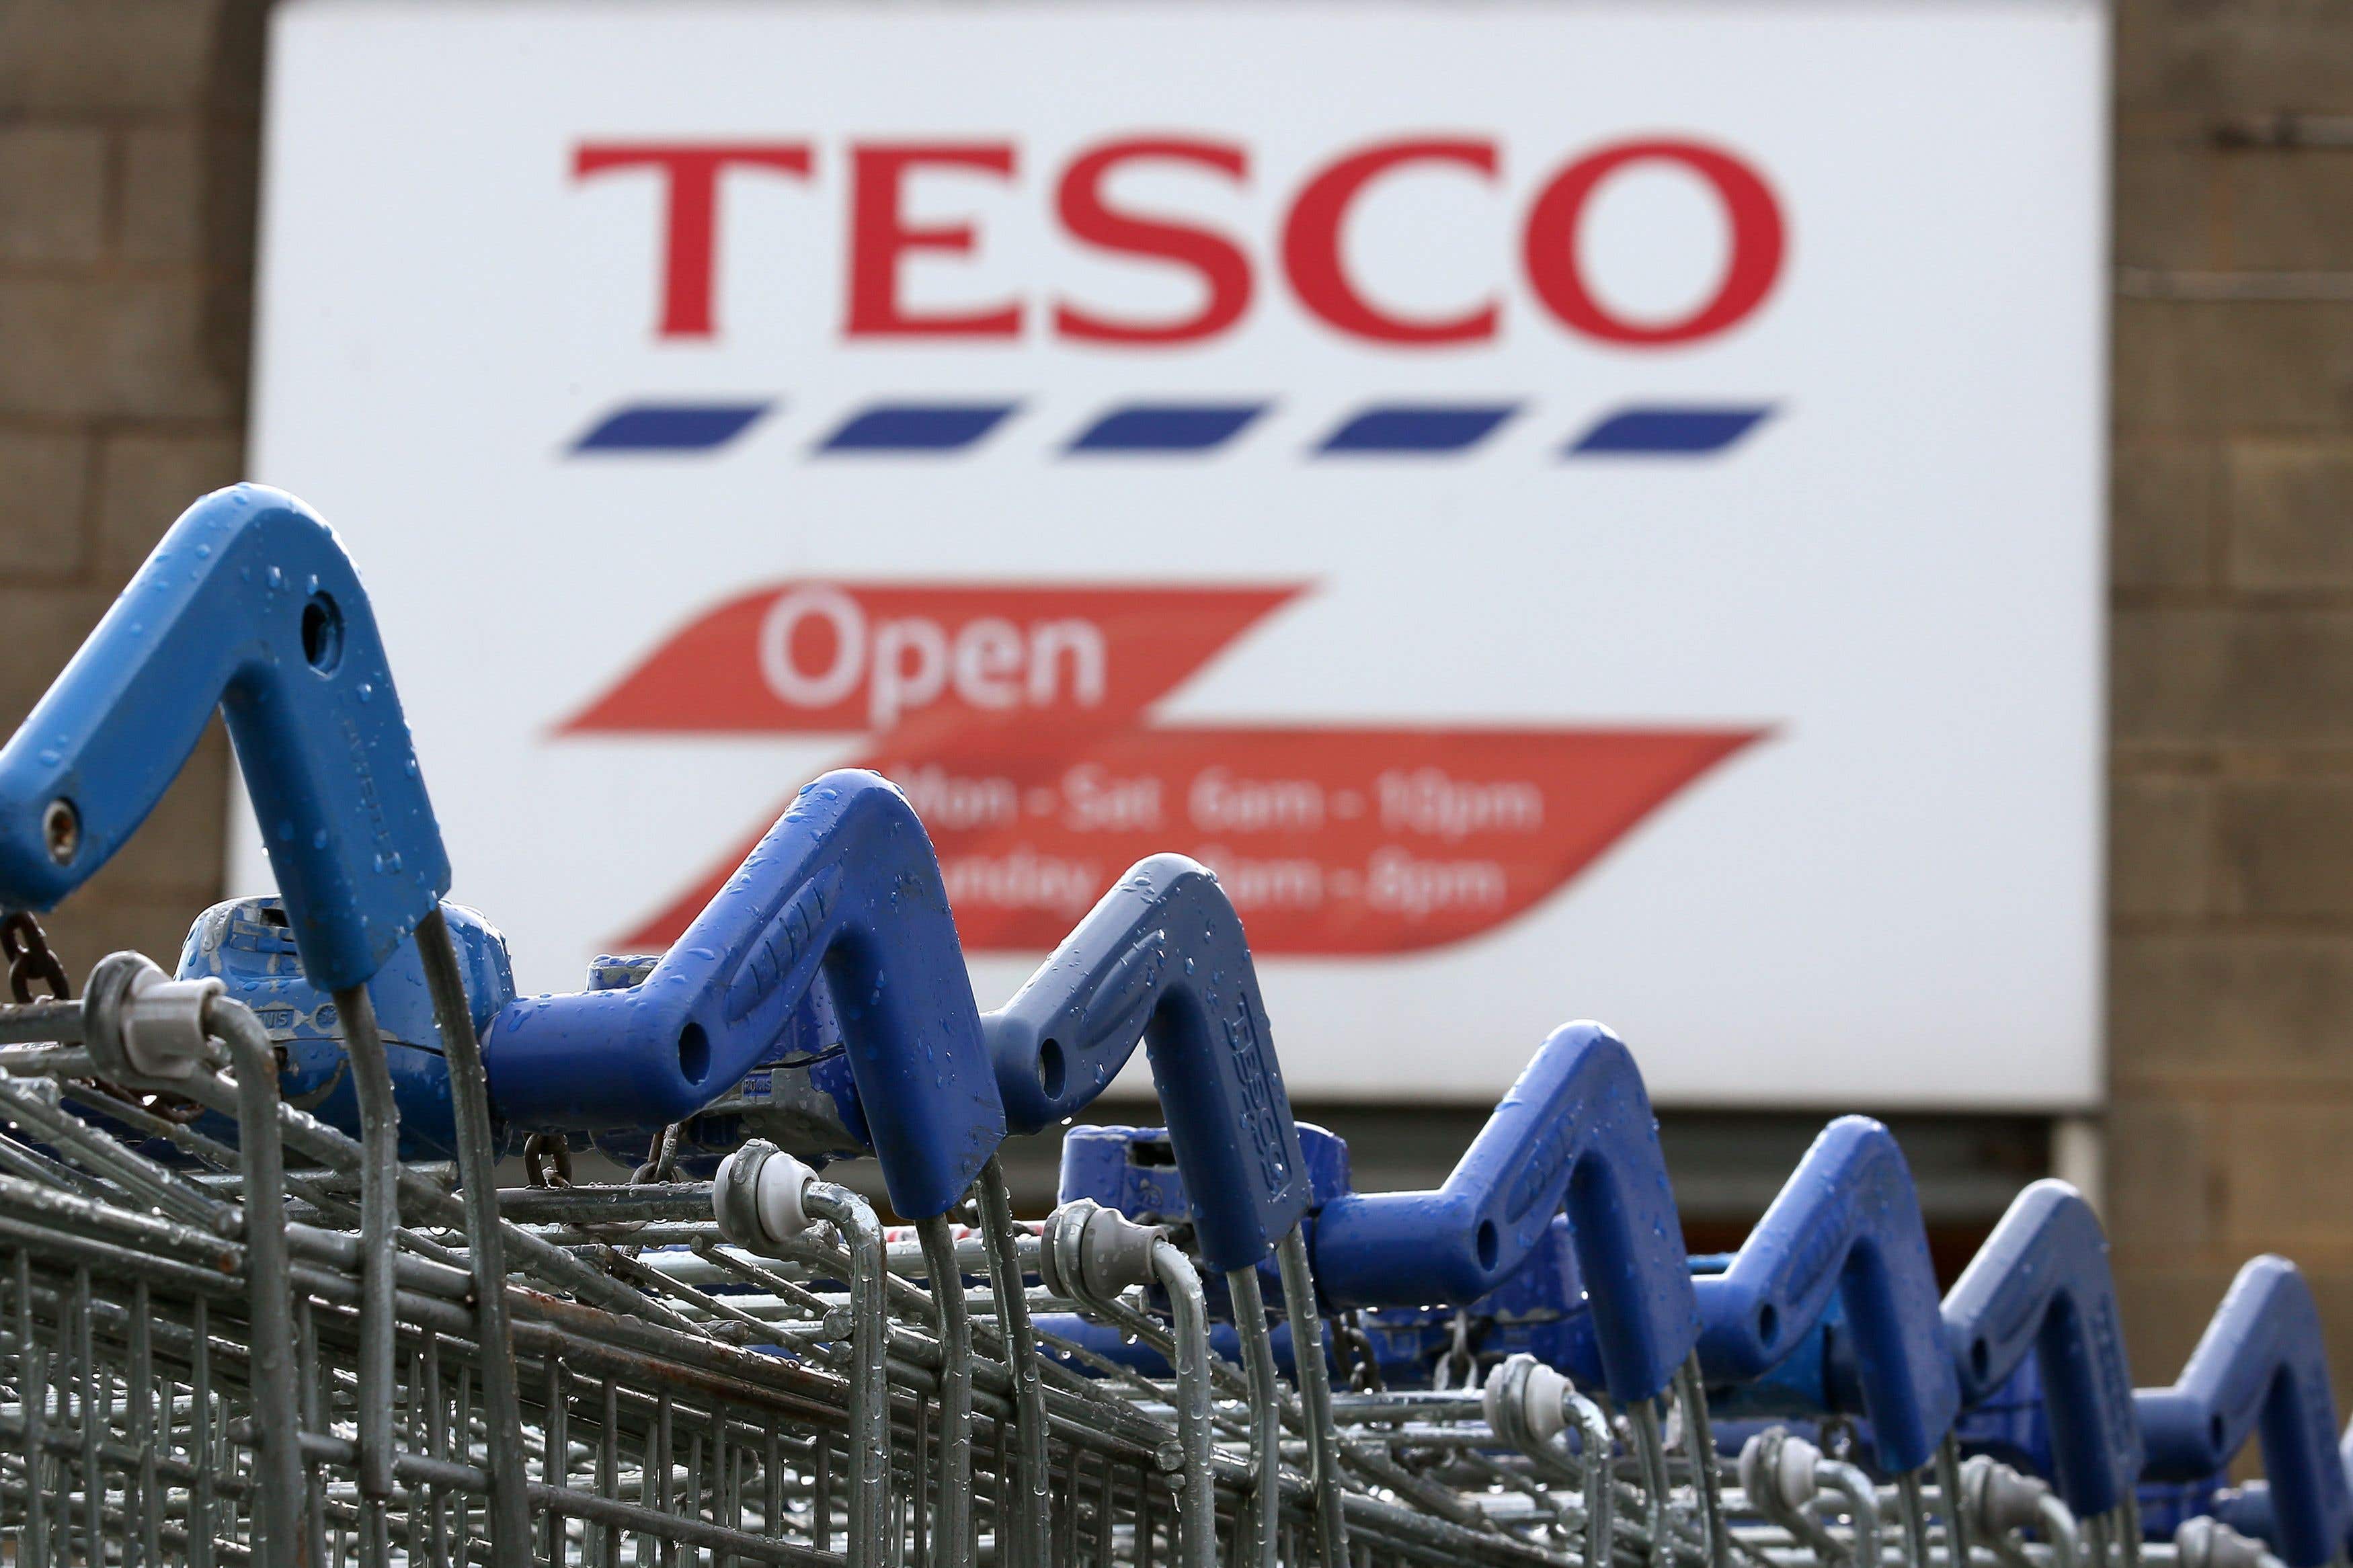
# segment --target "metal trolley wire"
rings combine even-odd
[[[976,1236],[958,1239],[940,1222],[893,1246],[864,1202],[781,1154],[729,1168],[754,1249],[727,1240],[708,1184],[518,1193],[506,1348],[488,1360],[462,1206],[437,1185],[411,1184],[393,1269],[393,1376],[371,1382],[359,1205],[363,1144],[278,1100],[270,1049],[250,1010],[204,983],[170,983],[153,970],[111,1021],[56,1005],[1,1012],[0,1093],[15,1132],[0,1149],[7,1394],[0,1489],[25,1562],[653,1561],[683,1550],[730,1563],[971,1563],[984,1543],[1009,1562],[1210,1563],[1261,1531],[1293,1547],[1314,1531],[1313,1482],[1294,1468],[1259,1502],[1248,1438],[1254,1411],[1300,1422],[1297,1403],[1208,1357],[1202,1284],[1189,1261],[1158,1233],[1075,1205],[1040,1236],[1016,1226],[993,1163],[979,1184]],[[1511,1538],[1355,1492],[1356,1561],[1530,1562]],[[1094,1312],[1172,1350],[1176,1378],[1088,1377],[1039,1353],[1030,1309]],[[235,1121],[235,1146],[138,1107],[107,1086],[164,1086]],[[1174,1296],[1159,1317],[1105,1295],[1137,1259]],[[659,1215],[660,1249],[637,1255],[587,1234],[617,1220]],[[193,1162],[176,1169],[121,1145],[80,1115],[169,1141]],[[522,1539],[499,1540],[501,1459],[512,1464],[528,1523]],[[783,1166],[800,1230],[772,1237],[754,1208],[776,1209]],[[372,1434],[393,1485],[367,1484]],[[110,1027],[144,1037],[141,1072]],[[1083,1249],[1065,1276],[1047,1247]],[[316,1166],[289,1175],[282,1150]]]
[[[1439,1189],[1356,1194],[1339,1141],[1293,1121],[1245,935],[1214,876],[1177,856],[1154,857],[1123,878],[1004,1008],[976,1008],[929,841],[900,793],[871,773],[832,773],[809,787],[670,952],[602,962],[576,996],[516,995],[495,929],[443,898],[450,875],[365,595],[331,531],[289,496],[242,486],[192,507],[0,758],[0,939],[16,995],[0,1010],[0,1555],[20,1564],[791,1563],[818,1568],[2319,1568],[2344,1556],[2353,1513],[2312,1293],[2284,1259],[2252,1262],[2173,1384],[2133,1387],[2097,1218],[2061,1183],[2030,1186],[1952,1291],[1939,1297],[1903,1155],[1875,1121],[1833,1121],[1737,1252],[1689,1258],[1634,1058],[1599,1025],[1556,1030]],[[216,706],[225,710],[284,896],[223,905],[199,919],[174,974],[127,952],[101,960],[76,1001],[28,913],[65,899],[134,832]],[[1142,1046],[1166,1125],[1067,1131],[1060,1205],[1040,1224],[1016,1221],[997,1156],[1002,1139],[1062,1129]],[[902,1228],[823,1175],[829,1160],[876,1159]],[[575,1184],[574,1140],[644,1162],[629,1184]],[[2259,1434],[2268,1483],[2221,1489],[2232,1456]],[[497,1159],[520,1143],[532,1184],[501,1190]]]

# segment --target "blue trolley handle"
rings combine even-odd
[[[1301,1227],[1313,1194],[1241,921],[1211,871],[1181,855],[1158,855],[1138,863],[1102,899],[1013,999],[985,1023],[1009,1124],[1022,1131],[1040,1131],[1089,1101],[1109,1083],[1142,1037],[1190,1204],[1199,1255],[1228,1279],[1246,1357],[1272,1374],[1271,1348],[1264,1331],[1258,1266],[1277,1257],[1305,1424],[1319,1557],[1327,1562],[1351,1562],[1314,1285]],[[1277,1437],[1271,1410],[1254,1410],[1251,1438],[1263,1464],[1272,1465]],[[1257,1539],[1270,1562],[1278,1524],[1271,1490],[1257,1511]]]
[[[1565,1025],[1547,1039],[1440,1188],[1428,1192],[1345,1195],[1327,1204],[1316,1220],[1313,1259],[1327,1300],[1339,1307],[1401,1307],[1470,1302],[1496,1287],[1525,1262],[1555,1216],[1566,1209],[1575,1252],[1592,1302],[1595,1336],[1608,1389],[1620,1402],[1648,1401],[1664,1390],[1690,1355],[1700,1324],[1681,1230],[1645,1086],[1626,1046],[1599,1024]]]
[[[1202,1257],[1221,1273],[1251,1268],[1265,1260],[1309,1209],[1311,1188],[1242,924],[1213,874],[1185,856],[1159,855],[1138,863],[1111,889],[1006,1006],[983,1020],[1008,1122],[1016,1132],[1037,1132],[1076,1112],[1108,1086],[1141,1039],[1147,1053],[1177,1164],[1185,1176]]]
[[[1964,1405],[1974,1405],[1995,1394],[2030,1352],[2035,1355],[2052,1435],[2056,1486],[2078,1517],[2104,1515],[2132,1496],[2143,1463],[2143,1446],[2103,1228],[2086,1201],[2067,1183],[2047,1179],[2031,1184],[2015,1200],[1946,1298],[1942,1313]]]
[[[0,754],[0,909],[49,910],[107,863],[139,827],[189,757],[216,706],[224,712],[307,974],[330,993],[355,987],[372,976],[449,888],[450,870],[366,594],[333,531],[298,500],[265,486],[240,485],[206,496],[183,514]]]
[[[1858,1381],[1883,1465],[1894,1472],[1915,1470],[1932,1459],[1958,1411],[1959,1393],[1938,1304],[1935,1274],[1915,1190],[1900,1149],[1885,1127],[1869,1118],[1849,1116],[1835,1121],[1823,1131],[1725,1272],[1694,1281],[1704,1326],[1699,1345],[1702,1368],[1709,1381],[1748,1382],[1786,1356],[1838,1295],[1854,1347]]]
[[[2257,1479],[2214,1500],[2213,1517],[2241,1533],[2277,1547],[2277,1522],[2267,1481]],[[2349,1480],[2353,1480],[2353,1425],[2349,1425],[2339,1437],[2338,1453]]]
[[[2137,1392],[2136,1404],[2147,1453],[2145,1478],[2183,1482],[2223,1469],[2252,1431],[2259,1428],[2280,1557],[2291,1568],[2317,1568],[2343,1549],[2353,1513],[2345,1463],[2340,1454],[2321,1321],[2309,1287],[2292,1262],[2265,1255],[2243,1266],[2172,1387]]]
[[[638,1127],[683,1120],[742,1081],[786,1033],[794,1011],[822,971],[829,979],[853,1082],[894,1209],[910,1220],[940,1216],[957,1202],[1004,1139],[1005,1120],[936,858],[923,826],[900,790],[874,773],[842,769],[810,784],[642,983],[628,989],[514,1000],[493,1019],[487,1039],[491,1100],[514,1126],[554,1130]]]

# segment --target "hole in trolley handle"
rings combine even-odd
[[[42,820],[43,838],[47,854],[54,863],[60,866],[70,864],[78,853],[81,829],[78,809],[69,799],[60,796],[51,800],[44,811]]]
[[[690,1084],[700,1084],[708,1074],[711,1065],[711,1048],[707,1035],[700,1024],[690,1022],[680,1034],[678,1044],[679,1058],[681,1073]]]
[[[314,594],[303,607],[301,622],[301,640],[304,658],[313,669],[324,675],[334,671],[343,651],[343,620],[341,612],[332,596],[322,592]]]

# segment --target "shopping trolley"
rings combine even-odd
[[[818,780],[668,953],[603,962],[575,996],[516,996],[495,927],[443,901],[450,874],[367,599],[333,535],[291,497],[238,486],[185,513],[0,758],[0,895],[19,973],[52,980],[0,1013],[0,1544],[17,1563],[778,1563],[848,1568],[1063,1568],[1064,1564],[1746,1568],[2084,1568],[2175,1557],[2187,1568],[2316,1568],[2343,1553],[2352,1512],[2311,1293],[2283,1260],[2252,1263],[2172,1386],[2131,1387],[2096,1219],[2063,1185],[2037,1184],[1940,1302],[1902,1152],[1876,1122],[1833,1122],[1745,1246],[1723,1259],[1689,1259],[1635,1058],[1599,1025],[1556,1030],[1440,1189],[1357,1194],[1337,1139],[1294,1123],[1243,929],[1212,875],[1159,856],[1124,877],[1005,1008],[976,1007],[930,843],[902,795],[870,773]],[[216,707],[224,710],[283,897],[224,905],[198,920],[176,973],[115,953],[69,999],[27,918],[73,892],[135,831]],[[1040,1224],[1016,1221],[997,1157],[1005,1137],[1047,1133],[1090,1102],[1141,1046],[1166,1126],[1071,1132],[1061,1202]],[[2206,1480],[2259,1431],[2269,1478],[2145,1542],[2137,1488]],[[647,1155],[637,1181],[572,1183],[572,1142]],[[876,1160],[902,1230],[825,1174],[841,1158]],[[520,1144],[532,1184],[501,1190],[497,1157]]]
[[[487,1054],[444,892],[449,875],[367,600],[331,532],[289,497],[240,486],[186,513],[0,759],[0,882],[11,908],[47,908],[98,869],[150,809],[216,704],[225,711],[284,897],[276,908],[305,982],[330,999],[351,1093],[301,1108],[282,1095],[279,1042],[220,973],[172,977],[132,954],[104,960],[79,1001],[25,1002],[0,1016],[7,1117],[7,1419],[22,1446],[0,1489],[24,1560],[640,1562],[655,1556],[851,1563],[1213,1560],[1246,1549],[1269,1561],[1304,1530],[1329,1560],[1529,1562],[1542,1551],[1339,1476],[1327,1396],[1282,1392],[1253,1355],[1239,1416],[1197,1342],[1205,1320],[1193,1259],[1113,1214],[1069,1216],[1038,1236],[1017,1231],[993,1158],[1006,1124],[997,1066],[1024,1050],[1016,1018],[982,1031],[926,837],[897,793],[871,777],[834,776],[805,793],[742,879],[640,984],[494,1016]],[[1297,1263],[1296,1144],[1238,921],[1207,873],[1174,860],[1139,867],[1084,931],[1102,963],[1029,988],[1033,1005],[1072,1015],[1069,1049],[1120,1058],[1145,1034],[1190,1162],[1227,1195],[1200,1252],[1233,1281],[1278,1254]],[[860,1144],[871,1149],[917,1241],[894,1249],[866,1205],[780,1149],[750,1143],[710,1183],[498,1191],[494,1156],[508,1128],[595,1127],[696,1112],[767,1056],[821,966],[835,983]],[[1027,1300],[1112,1312],[1137,1269],[1174,1294],[1170,1312],[1134,1320],[1185,1348],[1176,1378],[1111,1387],[1039,1359]],[[412,952],[439,1058],[395,1079],[369,982]],[[1039,1037],[1019,1072],[1035,1095],[1079,1104],[1103,1080]],[[450,1163],[400,1160],[402,1110],[438,1084]],[[1314,1340],[1314,1291],[1301,1281],[1293,1331]],[[948,1215],[970,1202],[979,1244],[959,1246]],[[1304,1435],[1306,1462],[1281,1452],[1283,1429]]]
[[[1911,1184],[1883,1128],[1852,1117],[1829,1128],[1746,1247],[1729,1257],[1692,1258],[1704,1320],[1748,1332],[1778,1324],[1786,1352],[1764,1367],[1719,1328],[1698,1342],[1705,1407],[1724,1471],[1725,1547],[1737,1558],[1820,1562],[1878,1553],[1911,1563],[1972,1557],[2087,1563],[2177,1557],[2190,1565],[2331,1562],[2341,1551],[2343,1489],[2353,1445],[2332,1450],[2327,1369],[2309,1292],[2284,1259],[2251,1262],[2172,1389],[2135,1391],[2126,1365],[2105,1239],[2088,1205],[2062,1182],[2026,1188],[1942,1303],[1936,1302]],[[1580,1284],[1574,1254],[1541,1250],[1508,1287],[1444,1309],[1384,1309],[1335,1314],[1335,1342],[1361,1347],[1356,1384],[1448,1395],[1471,1426],[1459,1440],[1493,1448],[1557,1441],[1582,1388],[1609,1404],[1593,1321],[1599,1304]],[[1157,1129],[1104,1128],[1066,1141],[1062,1192],[1095,1190],[1180,1221],[1189,1200],[1156,1150]],[[2273,1481],[2223,1490],[2221,1472],[2256,1430]],[[1134,1365],[1136,1347],[1075,1322],[1047,1321],[1094,1356]],[[2143,1515],[2144,1498],[2177,1508],[2185,1494],[2200,1501],[2188,1515]],[[1326,1167],[1345,1173],[1345,1150],[1332,1151]],[[2283,1529],[2283,1492],[2300,1522]],[[1932,1398],[1945,1425],[1919,1418]],[[1873,1404],[1894,1417],[1874,1431]]]

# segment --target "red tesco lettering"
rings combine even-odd
[[[1340,331],[1371,341],[1411,344],[1440,344],[1493,337],[1500,313],[1493,300],[1451,321],[1411,321],[1391,316],[1366,300],[1349,278],[1342,259],[1340,241],[1343,224],[1356,197],[1374,179],[1396,167],[1418,162],[1449,163],[1468,167],[1492,179],[1497,170],[1496,150],[1491,142],[1434,140],[1391,143],[1347,155],[1309,181],[1292,207],[1282,233],[1285,267],[1295,293],[1310,311]]]
[[[1156,322],[1117,320],[1067,301],[1057,304],[1054,325],[1059,335],[1082,341],[1152,344],[1181,343],[1216,336],[1240,320],[1252,296],[1252,276],[1249,259],[1238,245],[1213,231],[1116,209],[1109,205],[1102,188],[1106,178],[1124,164],[1157,162],[1189,164],[1240,181],[1247,174],[1247,153],[1236,145],[1193,140],[1140,139],[1110,143],[1082,153],[1070,163],[1058,186],[1057,213],[1065,230],[1080,242],[1100,249],[1170,262],[1196,272],[1204,289],[1203,303],[1191,317]]]
[[[1573,157],[1542,180],[1521,224],[1518,258],[1531,294],[1551,322],[1573,334],[1626,348],[1654,349],[1695,343],[1725,333],[1754,315],[1770,295],[1787,259],[1787,225],[1779,200],[1760,171],[1734,152],[1691,138],[1658,137],[1614,142]],[[1192,276],[1199,303],[1188,311],[1155,318],[1116,313],[1087,300],[1058,296],[1042,319],[1052,336],[1079,342],[1162,348],[1200,342],[1235,330],[1254,300],[1251,256],[1235,237],[1182,216],[1120,205],[1106,187],[1123,169],[1155,167],[1198,173],[1242,188],[1252,175],[1246,148],[1212,138],[1151,136],[1116,139],[1079,150],[1053,182],[1052,216],[1067,238],[1089,251],[1167,267]],[[1012,183],[1021,167],[1014,143],[996,141],[854,144],[849,148],[848,297],[841,330],[848,340],[1017,340],[1031,321],[1018,297],[964,310],[917,310],[903,299],[901,263],[911,255],[970,256],[983,244],[976,219],[917,225],[905,216],[912,178]],[[1425,164],[1493,187],[1502,166],[1496,143],[1478,137],[1419,137],[1346,150],[1307,175],[1288,205],[1276,232],[1282,273],[1299,307],[1340,337],[1390,347],[1440,348],[1493,340],[1505,309],[1493,288],[1467,279],[1463,309],[1437,318],[1404,316],[1373,299],[1350,272],[1341,238],[1356,204],[1396,170]],[[1663,321],[1628,319],[1596,294],[1578,259],[1578,237],[1594,196],[1612,176],[1645,164],[1678,167],[1699,178],[1718,203],[1728,229],[1728,263],[1710,295],[1679,318]],[[817,163],[807,142],[585,142],[575,149],[572,173],[579,180],[617,172],[650,172],[660,180],[664,204],[659,339],[712,339],[718,331],[713,294],[723,174],[742,173],[810,178]]]

